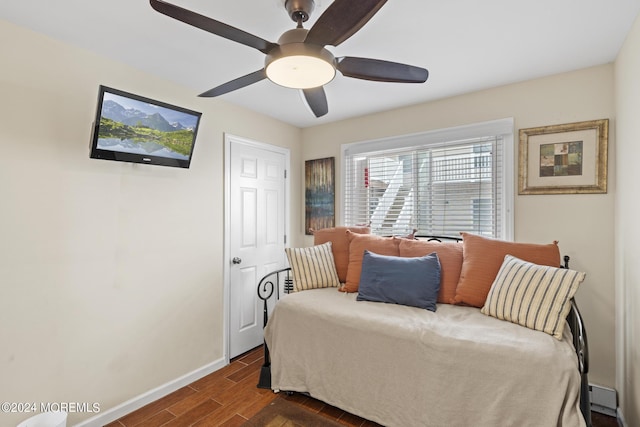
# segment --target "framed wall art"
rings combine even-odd
[[[325,228],[330,228],[335,226],[335,157],[305,161],[305,233],[308,235],[312,234],[312,230],[317,230]]]
[[[543,194],[562,194],[607,193],[607,165],[608,119],[581,122],[524,129],[519,130],[519,195]]]

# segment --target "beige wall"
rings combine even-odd
[[[311,128],[303,129],[304,159],[336,156],[337,188],[340,188],[341,176],[340,150],[341,144],[473,123],[509,117],[515,118],[515,129],[596,119],[609,118],[615,125],[615,115],[613,91],[613,65],[606,65],[493,89]],[[576,297],[588,327],[591,361],[590,382],[610,387],[615,385],[614,273],[613,268],[613,212],[616,183],[612,172],[609,177],[609,194],[591,195],[515,196],[515,240],[520,241],[545,243],[558,239],[562,253],[572,256],[571,266],[588,274]],[[615,128],[610,126],[609,169],[615,171]],[[338,194],[337,214],[340,219],[342,212]],[[514,165],[517,172],[517,146],[514,150]]]
[[[223,132],[290,148],[292,166],[301,164],[300,130],[218,100],[198,99],[192,91],[139,71],[0,21],[0,148],[0,395],[5,402],[99,402],[103,411],[223,358]],[[190,170],[89,159],[88,147],[100,83],[199,111],[203,114]],[[299,229],[299,168],[293,170],[292,228]],[[29,414],[0,414],[0,425],[15,425]],[[92,415],[70,415],[69,426]]]
[[[618,184],[615,221],[616,227],[616,288],[617,310],[616,322],[617,352],[617,387],[620,393],[620,405],[628,426],[640,426],[640,238],[640,200],[639,195],[640,171],[636,161],[640,156],[640,79],[640,21],[638,17],[616,61],[615,68],[615,85],[617,120],[617,166],[616,173]]]
[[[588,272],[577,298],[590,333],[591,382],[622,389],[628,425],[640,424],[640,375],[637,345],[630,337],[638,337],[640,291],[637,255],[639,205],[634,190],[637,170],[632,163],[640,135],[636,117],[640,112],[640,90],[637,83],[640,36],[637,22],[614,68],[606,65],[302,130],[217,100],[198,100],[190,90],[0,21],[0,54],[4,60],[0,75],[0,198],[0,242],[0,343],[0,395],[11,401],[96,401],[105,410],[223,357],[223,193],[223,132],[291,148],[292,246],[311,243],[304,233],[302,173],[305,159],[336,156],[338,188],[341,180],[340,144],[514,116],[516,129],[600,118],[610,118],[609,194],[601,195],[549,196],[515,196],[515,238],[519,241],[544,242],[559,239],[562,252],[572,256],[572,267]],[[88,146],[99,83],[204,112],[191,168],[187,171],[88,159]],[[614,347],[614,289],[618,289],[618,359],[617,384]],[[19,414],[0,414],[0,424],[14,425],[26,416]],[[614,288],[614,241],[618,277]],[[618,222],[617,241],[613,240],[614,219]],[[614,217],[614,194],[620,193]],[[75,416],[69,420],[74,423],[87,416]],[[337,215],[342,215],[338,195]]]

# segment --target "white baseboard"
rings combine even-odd
[[[222,368],[227,364],[224,358],[221,358],[192,372],[144,393],[93,417],[77,424],[73,427],[100,427],[110,423],[136,410],[173,392],[205,376]]]

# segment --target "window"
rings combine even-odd
[[[370,224],[373,233],[383,235],[406,234],[417,228],[418,235],[457,236],[463,231],[504,239],[512,239],[513,143],[513,119],[505,119],[496,121],[374,141],[343,145],[344,225]]]

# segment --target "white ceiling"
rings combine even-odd
[[[390,0],[359,32],[337,47],[328,47],[335,56],[355,56],[389,60],[427,68],[431,74],[425,84],[406,84],[371,82],[344,77],[340,74],[325,87],[330,113],[319,119],[314,117],[303,102],[298,91],[280,87],[266,80],[222,96],[225,100],[265,114],[299,127],[306,127],[412,104],[606,63],[613,61],[640,9],[640,0]],[[0,18],[114,59],[185,86],[197,94],[230,80],[260,69],[264,66],[264,55],[258,51],[203,31],[155,12],[145,0],[1,0]],[[175,4],[213,18],[273,42],[285,31],[296,27],[285,12],[282,0],[169,0]],[[304,27],[309,28],[330,4],[331,0],[317,0],[316,10]]]

